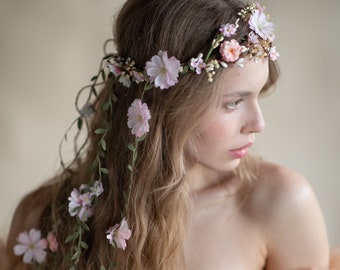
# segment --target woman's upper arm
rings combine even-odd
[[[305,178],[300,175],[283,168],[276,176],[273,180],[278,182],[274,184],[272,208],[271,213],[267,218],[266,229],[266,238],[268,257],[266,269],[274,270],[289,269],[293,270],[310,269],[328,269],[329,261],[329,247],[327,234],[323,217],[316,197],[311,187]]]

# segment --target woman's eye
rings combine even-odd
[[[241,99],[238,100],[226,103],[225,107],[228,109],[233,110],[235,110],[243,100]]]

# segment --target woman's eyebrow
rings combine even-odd
[[[222,96],[231,97],[244,97],[249,96],[253,94],[253,92],[248,90],[238,90],[240,91],[235,91],[228,93],[227,93]]]

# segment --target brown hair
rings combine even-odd
[[[94,210],[94,216],[87,222],[91,230],[82,237],[90,248],[80,256],[79,269],[100,269],[101,264],[107,266],[113,261],[117,263],[117,269],[162,270],[170,270],[179,269],[177,265],[181,255],[186,224],[190,213],[189,189],[185,180],[190,159],[191,141],[201,130],[206,113],[211,105],[215,103],[218,96],[204,74],[198,75],[188,73],[181,77],[177,85],[167,90],[154,89],[147,91],[144,98],[151,112],[150,131],[139,147],[134,179],[131,188],[131,202],[127,210],[127,218],[132,231],[132,236],[125,251],[115,250],[115,255],[105,236],[105,230],[121,221],[121,212],[124,207],[123,192],[127,190],[130,177],[127,165],[131,157],[131,153],[126,146],[133,138],[126,124],[127,120],[126,113],[132,101],[140,96],[143,85],[134,84],[128,89],[112,78],[108,79],[96,102],[96,113],[92,122],[91,131],[101,127],[106,118],[111,124],[111,129],[106,138],[107,152],[102,164],[109,169],[109,175],[103,179],[104,193],[99,197]],[[210,49],[211,43],[221,24],[236,21],[238,12],[245,7],[245,2],[237,0],[128,0],[118,15],[114,31],[114,37],[118,54],[123,57],[130,57],[135,60],[137,66],[143,68],[146,62],[160,50],[167,50],[169,56],[175,56],[183,63],[201,52],[205,54]],[[54,264],[49,256],[46,267],[62,269],[69,267],[69,262],[63,258],[70,252],[70,244],[65,244],[64,239],[72,232],[76,219],[69,217],[66,206],[68,197],[73,188],[89,182],[88,169],[96,155],[98,136],[91,132],[87,155],[72,172],[66,172],[57,179],[51,202],[41,219],[41,224],[47,232],[53,224],[63,222],[57,228],[57,236],[59,240],[59,260]],[[107,99],[110,91],[114,91],[118,99],[112,114],[104,114],[101,108]],[[264,90],[270,87],[277,79],[277,67],[271,63],[269,80]],[[248,26],[242,21],[235,39],[240,40],[248,33]]]

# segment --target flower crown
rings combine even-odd
[[[60,146],[61,166],[66,169],[61,152],[63,142],[67,140],[67,132],[76,124],[78,131],[75,139],[85,125],[88,134],[90,134],[88,119],[95,111],[89,100],[97,97],[96,87],[103,85],[106,80],[105,65],[109,68],[110,76],[115,76],[116,80],[129,89],[133,83],[144,83],[144,90],[140,99],[135,99],[129,108],[127,114],[127,123],[135,140],[126,146],[132,153],[132,159],[127,166],[130,172],[129,186],[125,197],[125,208],[122,212],[122,221],[106,230],[106,238],[113,247],[125,250],[127,241],[132,235],[126,216],[127,207],[130,203],[131,187],[135,173],[134,167],[138,156],[138,146],[149,131],[149,121],[152,117],[147,104],[142,102],[143,93],[152,88],[167,89],[177,84],[179,76],[189,72],[193,72],[199,75],[204,71],[208,76],[208,81],[212,82],[217,69],[221,67],[226,68],[231,64],[236,64],[243,68],[245,56],[254,61],[268,57],[273,61],[277,60],[279,56],[273,43],[275,37],[274,32],[274,24],[268,21],[269,16],[264,13],[264,8],[257,3],[247,6],[238,13],[239,17],[234,23],[223,24],[211,44],[211,48],[205,56],[201,52],[186,63],[182,63],[173,56],[169,58],[166,51],[160,51],[146,62],[144,70],[137,68],[134,61],[130,58],[125,59],[115,54],[108,54],[102,59],[98,74],[91,79],[92,84],[80,89],[76,99],[76,108],[80,115],[71,125],[66,132]],[[54,254],[58,249],[58,241],[72,244],[70,258],[73,266],[69,269],[76,269],[83,250],[87,249],[88,245],[83,239],[83,235],[90,230],[86,222],[93,214],[93,208],[98,198],[104,191],[102,183],[105,175],[109,174],[109,170],[102,165],[102,160],[106,152],[106,138],[111,126],[109,120],[104,120],[103,126],[93,131],[98,137],[97,154],[91,166],[92,170],[89,179],[90,185],[85,184],[73,189],[68,199],[68,211],[71,217],[77,217],[77,224],[71,234],[65,239],[60,239],[56,233],[57,223],[48,234],[46,238],[42,238],[41,231],[34,229],[20,233],[17,239],[18,244],[14,246],[14,253],[19,256],[23,255],[23,262],[39,264],[43,262],[48,251]],[[232,38],[238,31],[240,19],[248,22],[249,32],[241,43]],[[102,107],[103,111],[108,114],[112,113],[113,106],[118,100],[112,90]],[[90,89],[86,103],[81,109],[78,105],[79,97],[85,89]],[[70,166],[77,160],[88,141],[88,136],[79,149],[76,146],[75,157]],[[112,261],[109,266],[101,266],[101,270],[110,269],[115,266]],[[215,50],[219,50],[219,59],[212,55]],[[101,78],[103,82],[98,82]]]
[[[141,83],[145,81],[147,88],[154,87],[162,89],[167,89],[177,84],[179,75],[192,71],[200,75],[203,69],[208,75],[208,81],[212,82],[215,74],[215,69],[222,67],[227,68],[229,64],[235,63],[242,67],[244,59],[247,55],[252,61],[257,61],[262,58],[269,57],[272,61],[276,61],[280,55],[276,52],[276,47],[272,44],[275,38],[274,32],[274,24],[268,20],[269,16],[264,13],[264,8],[257,3],[249,6],[243,9],[238,13],[239,17],[234,24],[228,23],[221,26],[218,33],[212,42],[211,47],[206,56],[201,53],[196,57],[191,58],[189,62],[185,63],[180,63],[180,61],[173,56],[169,58],[167,51],[160,51],[148,61],[146,62],[144,70],[137,68],[134,61],[130,58],[125,59],[117,55],[113,55],[108,61],[107,65],[118,81],[126,87],[130,87],[132,83]],[[245,39],[241,44],[231,37],[236,35],[239,25],[240,18],[249,24],[249,32]],[[212,52],[218,48],[221,58],[216,59],[212,57]]]

